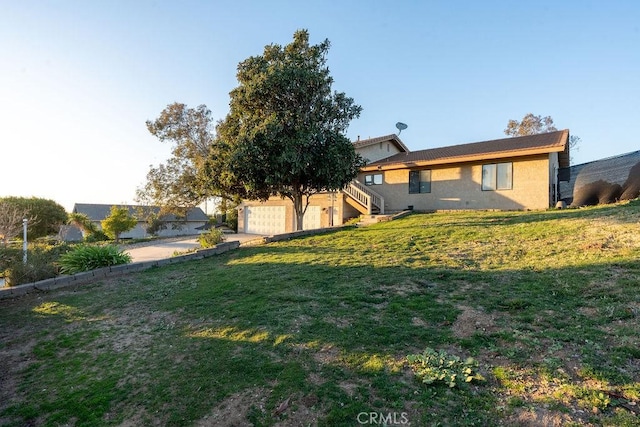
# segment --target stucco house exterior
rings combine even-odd
[[[345,221],[361,214],[388,214],[411,209],[419,211],[454,210],[517,210],[546,209],[558,202],[558,169],[569,167],[569,130],[563,130],[536,135],[507,138],[415,151],[411,152],[396,134],[354,141],[354,149],[368,161],[355,180],[339,193],[321,193],[312,196],[303,223],[305,230],[340,225]],[[246,233],[277,234],[295,230],[295,216],[292,204],[288,199],[273,197],[265,202],[245,200],[238,208],[238,230]]]
[[[192,235],[196,235],[200,233],[209,220],[206,214],[198,206],[189,210],[185,218],[178,218],[172,214],[160,216],[160,220],[164,223],[164,228],[158,231],[157,235],[161,237],[167,237]],[[141,216],[151,213],[158,215],[161,207],[155,206],[127,205],[115,204],[115,206],[127,208],[132,216],[139,218],[138,224],[131,230],[120,235],[122,239],[151,237],[146,231],[147,225],[145,219]],[[84,214],[88,216],[90,220],[100,228],[100,222],[110,215],[111,207],[114,205],[108,204],[98,204],[76,203],[73,208],[72,212]]]

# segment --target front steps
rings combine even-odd
[[[381,222],[389,221],[400,218],[414,212],[409,210],[404,210],[406,211],[396,212],[398,213],[379,215],[361,215],[359,222],[355,224],[358,227],[363,227]]]

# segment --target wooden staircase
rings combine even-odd
[[[343,191],[348,197],[344,200],[361,213],[367,215],[384,215],[384,198],[357,180],[353,180]]]

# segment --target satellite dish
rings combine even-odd
[[[395,126],[399,131],[398,136],[402,131],[403,130],[407,129],[408,125],[404,123],[400,122],[397,122]]]

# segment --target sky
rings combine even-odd
[[[229,92],[237,86],[236,65],[250,56],[261,55],[266,44],[288,45],[297,29],[308,29],[313,45],[329,39],[328,65],[334,81],[333,89],[348,94],[364,111],[350,125],[347,135],[351,140],[395,134],[397,121],[409,125],[399,136],[411,151],[502,138],[509,119],[520,119],[528,113],[552,117],[558,130],[567,128],[582,141],[572,156],[575,165],[640,149],[637,127],[640,122],[640,2],[635,0],[493,1],[381,1],[377,0],[275,1],[49,0],[0,0],[0,196],[41,197],[54,200],[70,211],[75,203],[135,204],[135,190],[143,185],[150,166],[162,163],[170,156],[171,146],[150,135],[144,122],[155,119],[166,106],[177,101],[195,107],[205,103],[216,120],[225,118],[229,107]]]

